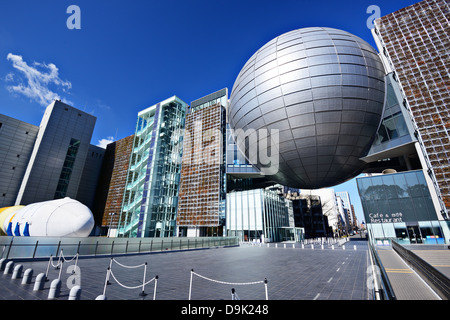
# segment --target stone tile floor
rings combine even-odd
[[[158,275],[156,300],[188,300],[192,268],[195,273],[217,281],[210,281],[194,274],[192,278],[191,300],[231,300],[231,288],[235,288],[240,300],[265,300],[265,283],[243,285],[237,283],[257,282],[267,279],[268,300],[368,300],[372,298],[366,284],[368,261],[367,241],[351,241],[344,251],[340,246],[333,250],[327,246],[322,251],[318,245],[314,250],[307,246],[303,249],[298,244],[295,249],[288,245],[286,249],[280,244],[278,248],[262,246],[246,246],[134,255],[114,257],[112,270],[115,278],[124,286],[121,286],[112,277],[106,291],[107,300],[153,300],[154,281],[145,286],[146,297],[139,296],[143,288],[130,289],[122,287],[135,287],[142,284],[144,267],[126,268],[115,262],[128,266],[136,266],[147,262],[146,282]],[[49,280],[42,291],[33,291],[34,280],[39,273],[46,272],[48,261],[22,261],[23,269],[34,268],[32,284],[21,285],[21,279],[11,279],[11,275],[0,274],[0,300],[47,300],[51,281],[58,277],[59,270],[50,267]],[[81,290],[81,300],[93,300],[103,293],[105,278],[112,257],[96,257],[94,258],[80,258],[78,262]],[[58,300],[67,300],[69,295],[68,280],[70,284],[74,276],[66,272],[69,265],[74,265],[74,260],[64,264],[61,274],[62,288]],[[358,250],[352,249],[354,244]]]

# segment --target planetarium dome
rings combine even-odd
[[[364,163],[360,158],[366,155],[372,143],[382,117],[385,96],[384,69],[378,54],[368,43],[356,36],[338,29],[313,27],[295,30],[281,35],[267,43],[252,56],[241,70],[234,84],[230,99],[229,120],[232,129],[247,132],[263,129],[279,129],[279,142],[274,135],[268,135],[273,147],[267,150],[268,143],[259,143],[259,154],[278,152],[279,163],[277,172],[269,177],[275,181],[290,187],[311,189],[334,186],[355,177],[362,171]],[[242,139],[237,139],[238,147],[249,160],[249,143]],[[258,162],[251,161],[261,169],[265,164]]]

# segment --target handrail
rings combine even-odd
[[[433,288],[438,295],[443,299],[450,300],[450,279],[434,267],[411,251],[405,248],[396,242],[397,241],[392,240],[392,247],[403,259],[409,263],[409,265],[419,273],[428,285]]]
[[[369,241],[368,245],[371,256],[375,262],[375,265],[379,268],[380,272],[381,283],[382,287],[379,291],[380,291],[380,299],[383,300],[397,300],[393,289],[390,283],[389,279],[387,275],[384,267],[371,241]],[[375,300],[375,295],[374,298]]]
[[[39,237],[10,237],[6,236],[0,238],[0,246],[4,247],[2,258],[7,259],[30,259],[47,258],[51,255],[55,256],[63,248],[66,255],[93,256],[132,254],[168,251],[187,250],[203,248],[236,246],[240,245],[237,237],[176,237],[154,238],[113,238],[99,237],[77,238]]]

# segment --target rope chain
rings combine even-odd
[[[127,289],[134,289],[141,288],[146,285],[150,283],[156,279],[156,277],[154,277],[150,280],[144,283],[137,286],[133,287],[126,286],[119,282],[115,276],[114,275],[112,271],[113,270],[110,270],[110,274],[119,285]]]
[[[256,284],[265,283],[265,280],[252,282],[239,283],[235,283],[222,281],[211,279],[201,275],[195,272],[191,271],[194,274],[201,278],[214,282],[222,284],[231,285],[252,285]]]

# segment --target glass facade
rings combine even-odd
[[[293,232],[287,232],[287,229],[295,230],[295,228],[290,228],[287,201],[291,202],[279,196],[276,192],[262,189],[251,190],[227,193],[227,236],[237,236],[243,241],[264,240],[264,242],[274,242],[286,240],[291,240],[291,238],[286,239],[286,235],[293,234]]]
[[[421,243],[436,244],[448,242],[448,221],[439,221],[422,170],[404,172],[360,178],[356,179],[369,234],[373,240],[394,238],[400,243]]]
[[[407,110],[402,105],[402,97],[398,82],[394,79],[395,73],[390,73],[385,76],[386,88],[386,92],[385,103],[382,121],[376,135],[374,142],[369,150],[368,155],[371,155],[398,147],[402,146],[409,143],[414,143],[416,140],[414,136],[414,130],[409,120],[409,116]]]
[[[178,197],[178,193],[181,165],[182,144],[183,138],[182,131],[184,127],[187,104],[175,96],[139,112],[124,194],[120,219],[119,236],[134,237],[163,237],[174,236],[176,232],[176,220]]]
[[[72,138],[71,139],[64,162],[60,175],[55,194],[53,199],[60,199],[65,197],[66,195],[73,169],[76,158],[80,144],[80,140]]]

